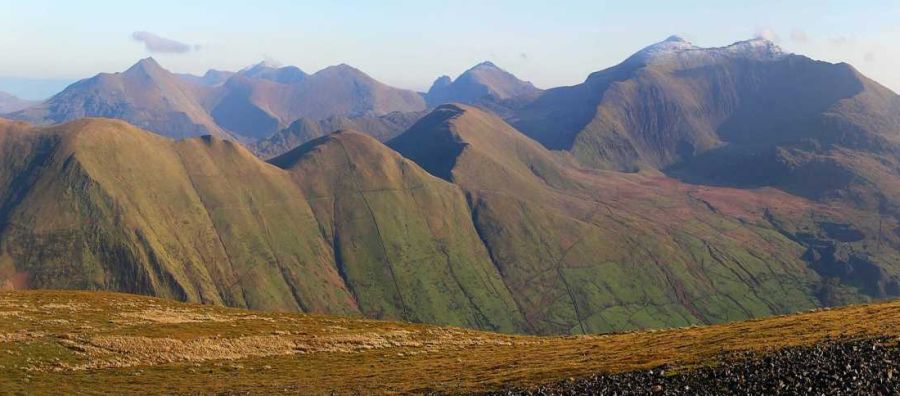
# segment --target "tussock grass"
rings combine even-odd
[[[63,393],[138,393],[143,394],[228,393],[383,394],[435,392],[476,392],[509,385],[522,386],[556,381],[597,372],[622,372],[669,364],[678,367],[709,364],[732,352],[767,350],[814,343],[827,337],[887,336],[900,337],[900,300],[717,325],[591,336],[561,337],[513,336],[456,328],[302,314],[268,313],[180,303],[159,299],[102,292],[29,291],[0,293],[0,389],[12,393],[58,394]]]

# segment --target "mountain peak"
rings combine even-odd
[[[132,71],[138,71],[151,72],[153,71],[164,70],[160,64],[152,57],[148,57],[140,60],[127,70],[126,69],[126,73]]]
[[[500,69],[493,62],[489,61],[484,61],[474,66],[472,69],[481,68],[495,68]]]
[[[683,37],[678,35],[672,35],[667,38],[664,42],[673,42],[684,43],[688,43],[690,42]]]
[[[345,63],[341,63],[341,64],[329,66],[314,73],[317,75],[331,75],[350,76],[358,78],[365,78],[367,79],[372,78],[362,71],[356,68]]]
[[[444,103],[454,102],[473,103],[489,96],[495,99],[508,99],[516,97],[533,96],[541,91],[536,88],[529,82],[523,81],[489,61],[484,61],[465,71],[455,81],[447,76],[442,76],[435,81],[425,97],[430,105],[434,106]]]

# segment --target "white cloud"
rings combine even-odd
[[[806,43],[811,41],[811,39],[805,31],[798,29],[794,29],[791,33],[791,40],[798,43]]]
[[[132,40],[144,43],[146,49],[152,53],[166,53],[181,54],[201,49],[199,45],[191,45],[171,39],[165,38],[149,32],[143,31],[137,31],[132,34]]]
[[[760,38],[774,42],[780,41],[779,35],[773,30],[769,28],[757,29],[755,36],[758,38]]]

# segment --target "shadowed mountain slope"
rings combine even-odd
[[[839,274],[804,258],[815,251],[811,241],[802,241],[791,232],[805,233],[814,241],[826,222],[845,224],[855,218],[865,225],[868,243],[878,236],[870,215],[843,212],[771,189],[755,191],[687,185],[654,173],[628,174],[584,170],[571,165],[571,158],[551,152],[520,134],[497,117],[464,105],[446,105],[439,108],[389,144],[430,172],[457,184],[467,193],[476,226],[493,259],[532,326],[539,332],[589,332],[638,327],[708,323],[783,312],[873,296],[897,295],[898,270],[895,247],[886,252],[874,263],[861,264],[854,275]],[[879,275],[867,278],[862,267],[876,268]],[[842,264],[833,257],[832,265],[852,267],[852,258]],[[783,230],[782,223],[795,224],[799,230]],[[835,241],[822,236],[817,243],[828,245]]]
[[[165,70],[151,58],[146,58],[122,73],[103,74],[75,83],[44,103],[10,114],[11,118],[42,124],[60,123],[84,117],[101,117],[121,119],[140,127],[168,137],[181,138],[208,135],[251,142],[267,137],[301,118],[333,124],[338,122],[323,120],[347,118],[375,118],[395,112],[417,112],[425,110],[425,101],[419,93],[390,87],[347,65],[332,66],[310,75],[293,66],[277,68],[262,63],[235,73],[211,70],[203,76],[177,75]],[[373,126],[372,133],[383,133],[392,127]],[[360,121],[361,126],[369,121]]]
[[[418,93],[394,88],[379,82],[355,68],[343,64],[326,68],[308,76],[297,69],[290,78],[289,68],[274,69],[259,65],[244,71],[231,79],[212,96],[206,104],[215,120],[225,128],[256,139],[267,137],[301,118],[318,121],[335,116],[351,117],[370,116],[379,116],[394,112],[413,112],[425,110],[425,101]]]
[[[199,85],[213,87],[221,85],[235,74],[234,72],[217,70],[213,69],[209,70],[201,76],[190,74],[177,74],[178,77],[186,81]]]
[[[661,169],[692,182],[747,187],[772,186],[815,200],[835,200],[864,208],[896,211],[900,164],[900,97],[865,77],[849,65],[820,62],[798,55],[788,54],[767,40],[755,39],[720,48],[699,48],[676,36],[646,48],[615,67],[591,74],[583,84],[549,90],[509,119],[512,124],[547,147],[568,151],[584,166],[622,170]]]
[[[361,116],[357,117],[335,116],[317,121],[307,118],[302,118],[292,122],[290,126],[275,133],[251,145],[250,148],[262,158],[272,158],[285,153],[307,142],[340,130],[353,130],[361,132],[373,137],[380,141],[386,141],[398,135],[408,129],[420,118],[426,114],[425,112],[393,112],[379,116]]]

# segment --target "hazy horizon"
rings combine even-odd
[[[392,1],[384,4],[346,1],[318,4],[268,0],[249,8],[235,1],[183,4],[168,0],[147,4],[110,5],[99,1],[73,3],[52,1],[15,2],[2,0],[0,4],[9,11],[0,16],[4,33],[0,38],[0,51],[15,55],[0,64],[0,89],[30,99],[38,99],[24,79],[54,82],[59,85],[105,72],[122,71],[143,57],[152,56],[172,72],[200,74],[209,69],[236,70],[267,59],[286,65],[294,65],[310,73],[331,65],[345,63],[357,67],[378,80],[397,87],[423,91],[440,75],[455,76],[485,59],[542,88],[580,83],[590,73],[614,65],[639,49],[676,33],[703,47],[721,46],[759,36],[771,39],[787,51],[831,62],[848,62],[873,79],[900,92],[900,49],[890,44],[900,38],[900,29],[892,22],[900,19],[900,3],[873,1],[845,4],[827,1],[788,2],[771,0],[748,5],[704,5],[699,1],[632,4],[576,2],[563,6],[531,2],[430,2]]]

